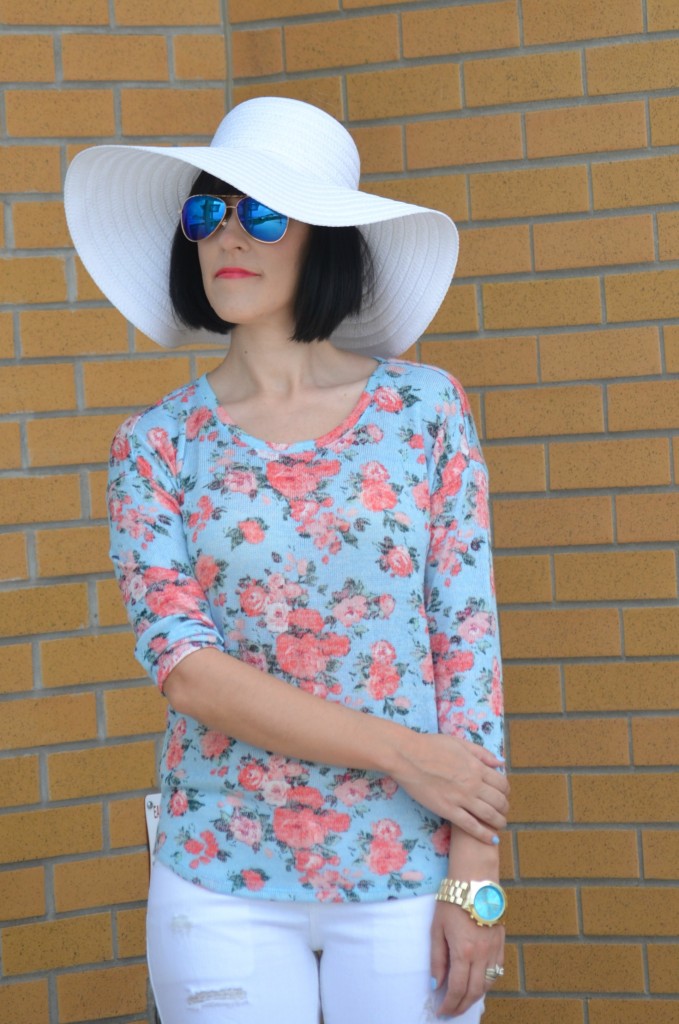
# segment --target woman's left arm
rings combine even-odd
[[[485,969],[504,964],[504,925],[479,926],[464,909],[446,902],[437,902],[431,932],[431,971],[439,989],[444,987],[446,991],[438,1011],[441,1017],[461,1015],[487,992],[492,984],[485,977]],[[453,828],[447,877],[464,881],[499,881],[499,852],[497,847],[490,847]]]

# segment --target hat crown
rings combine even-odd
[[[336,119],[318,108],[304,102],[280,97],[262,97],[246,101],[233,108],[221,122],[210,145],[215,148],[261,152],[263,158],[274,156],[292,169],[301,172],[327,184],[357,190],[360,176],[360,158],[355,144],[350,134]]]

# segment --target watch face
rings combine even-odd
[[[486,885],[479,889],[474,898],[474,909],[479,917],[484,921],[491,922],[498,920],[502,915],[505,909],[505,899],[501,890],[497,887],[493,885]]]

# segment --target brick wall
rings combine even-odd
[[[125,415],[213,364],[211,352],[160,351],[107,306],[70,249],[60,197],[65,167],[81,146],[111,139],[144,143],[207,141],[229,101],[271,92],[311,100],[347,122],[363,153],[364,188],[446,209],[462,228],[461,266],[450,295],[413,356],[456,372],[471,394],[491,472],[513,782],[513,826],[502,847],[511,904],[506,976],[489,1005],[488,1024],[669,1024],[679,1016],[679,774],[679,610],[677,603],[679,408],[679,9],[676,0],[418,0],[192,0],[0,0],[0,188],[2,192],[0,302],[0,620],[2,624],[0,811],[1,1018],[5,1024],[148,1020],[142,909],[148,872],[141,798],[153,782],[163,702],[141,678],[105,551],[104,466],[111,433]]]

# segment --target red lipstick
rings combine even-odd
[[[258,275],[243,268],[237,267],[224,267],[217,271],[215,276],[218,278],[233,279],[239,279],[258,276]]]

